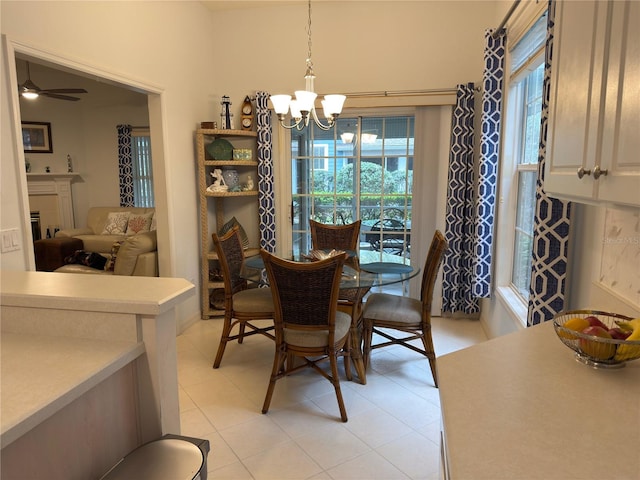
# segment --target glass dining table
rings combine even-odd
[[[344,265],[340,288],[341,292],[349,292],[349,302],[338,301],[338,309],[351,315],[352,319],[350,336],[351,356],[356,372],[361,384],[366,384],[366,374],[362,354],[362,302],[363,298],[371,288],[401,283],[409,280],[420,273],[421,268],[394,262],[377,262],[360,264],[356,261]],[[252,283],[261,284],[269,284],[265,271],[262,257],[258,255],[246,258],[241,271],[241,277]],[[356,258],[352,252],[347,252],[351,258]],[[294,261],[309,261],[305,257]]]

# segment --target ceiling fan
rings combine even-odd
[[[24,98],[33,99],[37,98],[39,96],[46,96],[52,98],[71,101],[77,101],[81,98],[65,95],[63,94],[71,94],[88,93],[87,90],[80,88],[54,89],[42,89],[32,82],[30,76],[30,67],[29,62],[26,62],[27,72],[27,80],[21,85],[19,85],[19,92]]]

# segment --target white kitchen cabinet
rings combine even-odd
[[[591,1],[587,2],[557,2],[550,99],[550,110],[545,178],[545,191],[552,196],[586,203],[640,205],[640,1]]]

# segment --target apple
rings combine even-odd
[[[589,323],[592,326],[597,326],[607,330],[610,328],[595,316],[589,316],[585,318]]]
[[[622,340],[626,339],[631,333],[631,331],[630,330],[626,331],[619,327],[615,327],[608,330],[609,333],[613,339],[617,339]]]
[[[580,341],[580,348],[585,355],[597,360],[606,360],[610,358],[615,354],[616,348],[616,344],[610,343],[600,342],[596,340],[581,338]],[[582,331],[583,334],[604,338],[612,339],[612,337],[608,330],[599,326],[589,326]]]

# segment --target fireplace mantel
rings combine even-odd
[[[71,186],[72,183],[81,179],[80,175],[76,173],[27,173],[27,184],[29,196],[38,195],[54,195],[57,197],[58,211],[60,218],[60,228],[74,228],[75,224],[74,221],[72,191]]]

